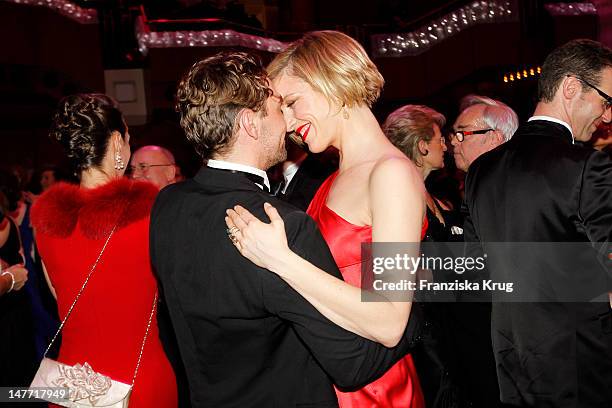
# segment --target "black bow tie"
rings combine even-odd
[[[261,176],[256,174],[237,170],[231,169],[221,169],[212,167],[208,167],[217,170],[223,171],[227,171],[236,174],[240,174],[244,176],[254,183],[258,185],[265,191],[269,193],[271,192],[265,183],[265,179]]]

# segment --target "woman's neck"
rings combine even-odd
[[[109,175],[102,170],[90,168],[81,172],[81,176],[80,187],[89,189],[93,188],[98,187],[107,183],[115,178]]]
[[[420,170],[423,176],[423,180],[425,181],[433,169],[429,166],[423,163],[420,167],[419,165],[419,170]]]
[[[334,146],[339,150],[340,158],[340,172],[367,161],[375,160],[386,152],[393,150],[393,146],[388,140],[382,131],[375,117],[368,107],[356,107],[350,110],[350,116],[340,133],[337,142]]]

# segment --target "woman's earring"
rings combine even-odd
[[[121,170],[125,168],[125,163],[124,163],[120,153],[118,152],[117,151],[115,158],[116,163],[114,167],[117,170]]]
[[[425,149],[424,152],[419,149],[419,153],[424,157],[427,156],[429,152],[428,149]]]

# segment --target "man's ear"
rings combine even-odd
[[[252,137],[254,139],[258,139],[259,135],[258,129],[257,124],[258,126],[258,117],[257,113],[250,109],[246,108],[239,113],[239,124],[242,129],[244,129],[248,136]]]
[[[167,166],[165,167],[166,179],[170,182],[175,182],[176,180],[176,166],[174,165],[170,165],[172,166]]]
[[[503,133],[499,130],[495,130],[492,132],[491,139],[491,144],[495,147],[499,146],[499,145],[503,144],[505,139]]]
[[[560,86],[564,99],[572,99],[579,94],[582,89],[582,85],[580,81],[576,78],[572,76],[566,76],[562,82]]]

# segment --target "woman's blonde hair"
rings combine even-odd
[[[290,44],[288,48],[276,56],[267,68],[270,79],[274,79],[285,73],[298,78],[306,82],[315,90],[322,93],[328,100],[337,102],[341,106],[357,106],[365,104],[369,107],[377,100],[384,84],[384,79],[361,45],[349,36],[337,31],[314,31],[306,34],[300,39]]]
[[[445,126],[446,120],[442,114],[429,107],[422,105],[405,105],[392,112],[387,118],[383,124],[382,128],[388,139],[410,159],[419,167],[423,165],[422,159],[423,155],[419,148],[419,142],[422,141],[429,143],[434,137],[434,130],[433,125],[437,125],[441,129]]]

